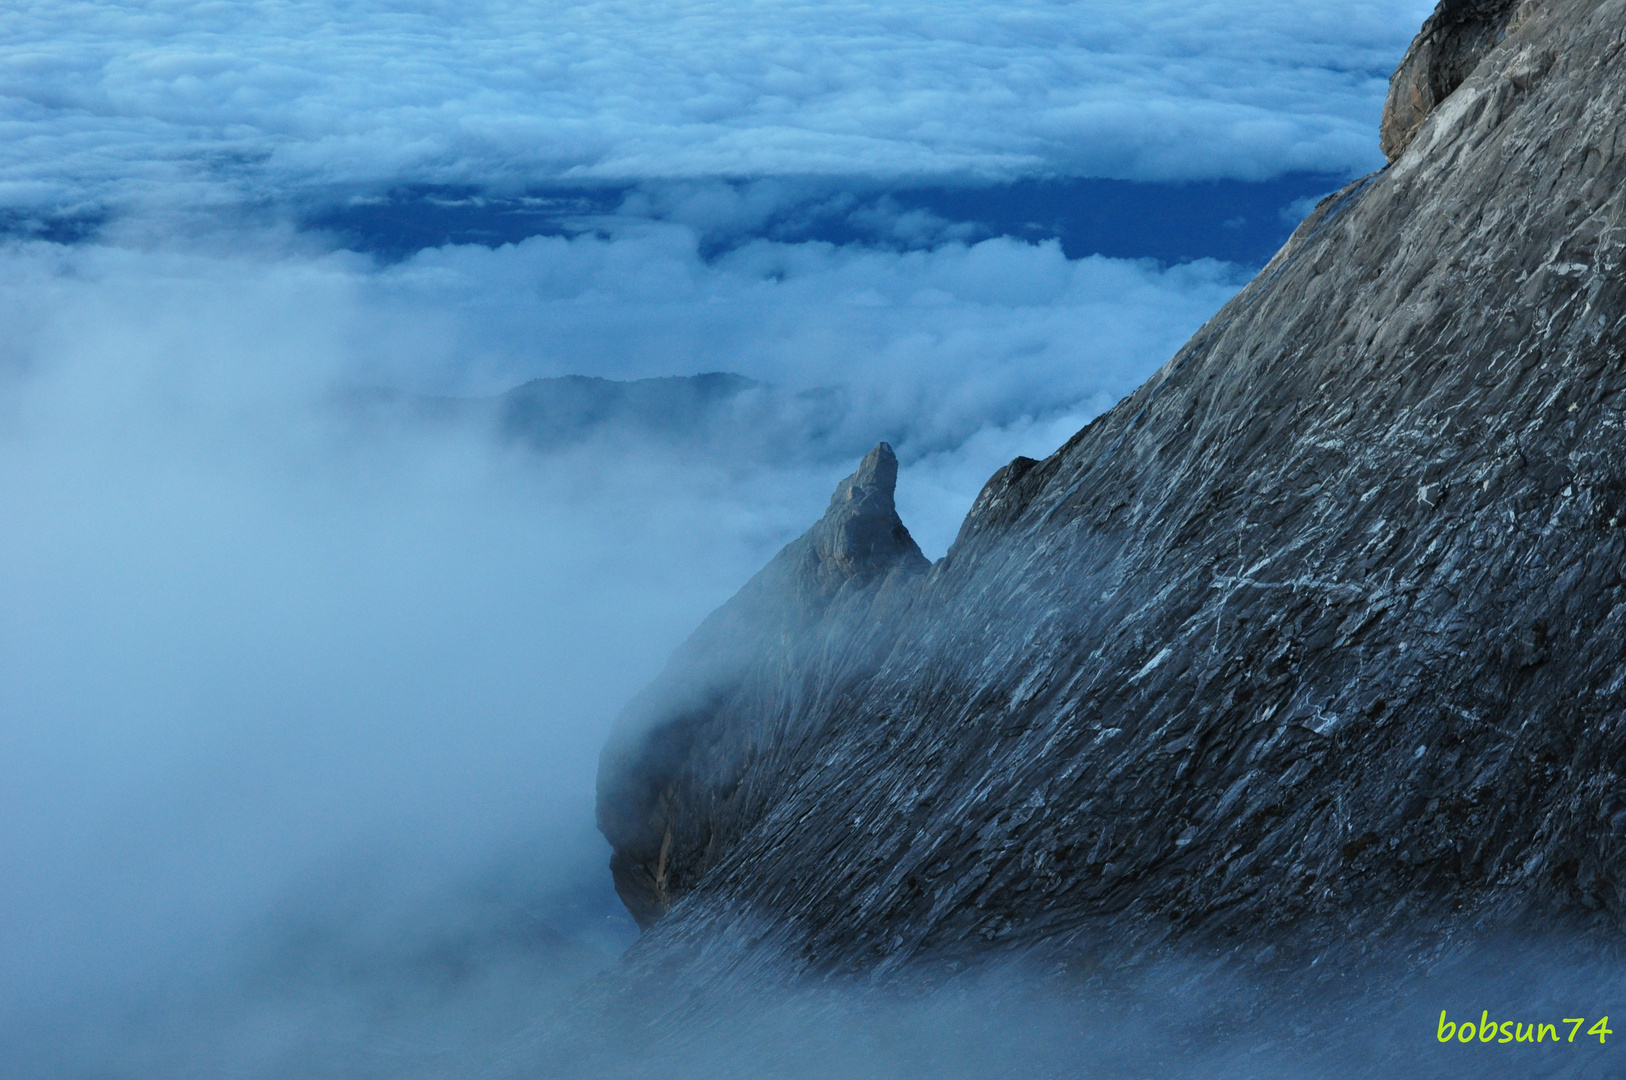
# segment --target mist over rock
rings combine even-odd
[[[731,600],[706,621],[672,659],[663,675],[621,715],[604,752],[598,779],[600,828],[615,848],[612,865],[617,890],[640,925],[649,927],[698,881],[744,829],[758,821],[776,792],[770,779],[793,760],[801,746],[821,740],[832,711],[818,684],[835,672],[840,682],[860,681],[877,665],[887,643],[873,634],[899,593],[929,565],[898,516],[893,500],[899,464],[890,446],[882,442],[864,458],[858,470],[839,485],[823,518],[805,535],[788,545]],[[789,702],[808,703],[791,711],[778,707]]]
[[[1401,938],[1437,940],[1499,926],[1618,933],[1626,921],[1626,465],[1620,446],[1626,419],[1626,0],[1551,0],[1519,6],[1444,1],[1398,71],[1384,135],[1395,161],[1322,202],[1261,274],[1142,387],[1044,461],[1018,459],[990,479],[948,555],[927,569],[891,516],[887,456],[872,454],[830,513],[707,622],[630,708],[602,759],[598,809],[623,898],[647,926],[628,971],[669,963],[755,963],[744,942],[769,942],[801,972],[885,974],[997,953],[1079,964],[1203,948],[1285,970]]]

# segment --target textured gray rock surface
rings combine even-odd
[[[1523,5],[1455,90],[1429,111],[1395,162],[1323,202],[1264,271],[1144,386],[1042,463],[1019,458],[989,480],[948,555],[928,570],[890,507],[891,455],[873,454],[824,519],[707,622],[624,718],[600,768],[600,814],[623,897],[651,930],[636,952],[647,959],[723,941],[770,938],[810,969],[879,972],[999,949],[1130,953],[1196,941],[1299,963],[1353,940],[1529,916],[1619,931],[1626,905],[1626,243],[1626,0],[1553,0]]]
[[[1493,48],[1502,41],[1521,4],[1521,0],[1442,0],[1406,53],[1391,80],[1380,127],[1380,146],[1391,163],[1404,152],[1430,112],[1456,90]]]

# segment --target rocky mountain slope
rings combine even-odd
[[[1132,953],[1186,941],[1287,964],[1386,934],[1530,916],[1619,930],[1626,915],[1626,0],[1444,1],[1396,74],[1383,136],[1393,163],[1322,202],[1264,271],[1143,387],[1043,462],[1018,458],[988,481],[947,557],[927,567],[891,506],[896,465],[883,445],[838,492],[828,515],[706,623],[624,716],[601,762],[599,811],[623,899],[646,926],[645,957],[724,940],[772,940],[807,969],[880,972],[998,949]]]

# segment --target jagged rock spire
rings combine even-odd
[[[901,564],[923,569],[927,562],[896,511],[894,496],[899,464],[890,445],[882,441],[863,458],[856,472],[839,483],[824,516],[803,538],[785,549],[793,558],[804,588],[810,588],[822,600],[831,597],[847,584],[864,585]]]
[[[874,644],[863,632],[900,583],[913,580],[930,565],[900,519],[894,501],[899,464],[891,447],[883,441],[838,485],[823,518],[783,549],[679,649],[661,676],[629,705],[619,719],[600,760],[598,825],[614,848],[611,866],[618,892],[640,925],[651,926],[700,878],[734,833],[752,824],[763,809],[758,795],[772,787],[775,756],[761,749],[787,737],[786,719],[775,706],[794,695],[803,676],[838,655],[842,664],[857,670],[871,662]]]

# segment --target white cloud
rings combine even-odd
[[[1003,238],[908,252],[756,241],[707,261],[694,232],[684,226],[644,224],[611,236],[537,237],[493,250],[475,246],[431,249],[384,268],[351,253],[309,253],[287,238],[240,236],[239,251],[11,245],[0,263],[9,326],[5,355],[12,370],[46,372],[17,382],[10,403],[15,433],[105,432],[175,410],[190,419],[169,429],[165,439],[205,439],[187,451],[208,455],[252,437],[284,443],[307,426],[299,410],[325,387],[341,382],[402,386],[426,393],[493,394],[531,378],[582,373],[625,379],[725,369],[794,391],[837,386],[847,392],[842,424],[816,446],[782,445],[763,465],[843,469],[878,438],[895,442],[906,464],[959,448],[984,429],[1030,430],[1060,417],[1092,414],[1129,392],[1242,283],[1235,268],[1209,261],[1172,267],[1095,257],[1067,261],[1054,242],[1034,245]]]
[[[1105,0],[908,2],[643,2],[329,3],[300,0],[254,3],[22,0],[0,14],[0,203],[12,206],[236,201],[273,192],[425,181],[520,186],[542,182],[733,176],[987,177],[1058,174],[1150,179],[1265,176],[1292,169],[1360,171],[1379,163],[1374,130],[1386,76],[1431,5],[1413,0],[1354,5],[1286,0],[1172,0],[1130,5]]]

